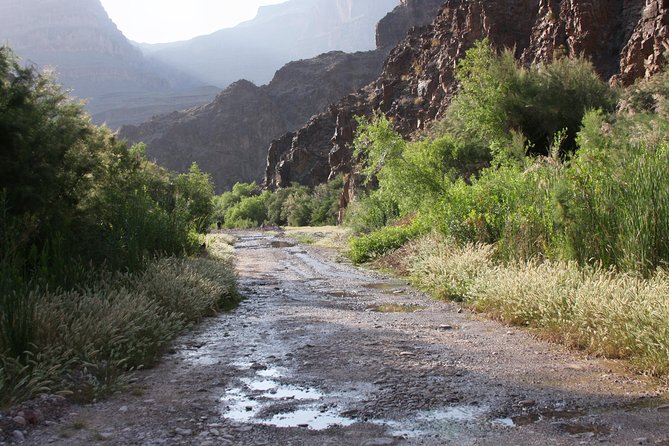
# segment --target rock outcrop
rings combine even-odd
[[[405,38],[409,29],[413,27],[419,27],[429,25],[436,17],[444,1],[445,0],[401,0],[399,5],[390,13],[380,20],[377,26],[376,37],[376,44],[378,48],[394,47]]]
[[[155,117],[142,125],[121,127],[119,136],[132,142],[145,142],[148,147],[148,156],[167,168],[179,171],[186,171],[192,162],[197,162],[202,169],[212,175],[218,191],[226,190],[237,182],[261,181],[265,171],[268,143],[286,132],[299,128],[313,115],[325,109],[348,93],[372,81],[380,73],[386,53],[381,50],[349,54],[341,52],[327,53],[312,59],[291,62],[278,71],[268,85],[259,87],[245,80],[234,83],[224,90],[212,103],[183,111]]]
[[[373,110],[379,110],[393,118],[397,128],[406,137],[444,114],[457,87],[453,72],[457,63],[477,40],[488,38],[495,47],[515,49],[516,55],[527,63],[550,61],[553,57],[584,55],[590,58],[600,74],[613,82],[628,84],[641,77],[653,74],[665,66],[669,35],[669,3],[664,0],[445,0],[435,22],[422,29],[414,28],[404,40],[393,49],[379,78],[358,92],[347,97],[320,115],[313,117],[304,128],[273,143],[266,171],[265,187],[271,188],[282,187],[294,182],[310,185],[317,184],[339,173],[352,173],[351,146],[355,126],[354,115],[370,115]],[[346,189],[353,192],[355,184],[348,184]]]
[[[0,44],[8,44],[26,62],[33,63],[41,67],[54,67],[59,81],[79,98],[89,99],[87,107],[96,122],[107,121],[112,128],[131,119],[143,120],[147,113],[155,113],[203,103],[214,97],[218,89],[204,88],[204,83],[154,60],[148,59],[125,38],[108,16],[99,0],[0,0]]]

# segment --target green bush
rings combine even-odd
[[[31,68],[22,68],[9,49],[2,47],[0,51],[0,367],[0,404],[24,397],[50,382],[60,389],[65,388],[64,375],[85,375],[84,370],[92,370],[89,383],[113,377],[113,367],[129,361],[134,364],[153,356],[173,329],[170,317],[153,303],[126,291],[119,285],[98,290],[99,278],[116,274],[119,281],[129,283],[120,272],[136,278],[158,257],[195,252],[198,240],[196,230],[204,227],[210,211],[212,191],[210,179],[194,167],[189,174],[177,176],[148,162],[144,156],[145,146],[140,144],[130,148],[104,127],[94,126],[80,104],[71,100],[52,79]],[[88,362],[89,351],[97,351],[100,359],[96,366]],[[73,343],[61,337],[69,334]]]
[[[225,215],[225,226],[229,228],[248,228],[260,226],[267,219],[266,197],[263,195],[259,196],[253,196],[242,198],[240,202],[228,209]]]
[[[245,184],[240,182],[234,186],[232,191],[227,192],[214,199],[215,214],[220,221],[224,221],[227,228],[248,228],[257,227],[263,224],[299,226],[319,226],[336,224],[338,216],[340,195],[343,184],[342,178],[339,177],[331,181],[312,188],[296,184],[272,192],[266,191],[259,194],[255,183]]]
[[[369,234],[350,238],[350,249],[348,255],[354,263],[363,263],[368,262],[399,248],[409,241],[416,238],[420,235],[425,232],[426,228],[422,227],[417,220],[413,223],[405,226],[390,226],[382,228]]]
[[[612,111],[615,105],[615,94],[597,74],[590,62],[582,58],[560,58],[546,64],[524,68],[515,60],[512,52],[507,50],[497,55],[486,39],[475,45],[460,62],[455,74],[462,86],[454,100],[448,113],[451,131],[465,140],[479,141],[483,146],[502,148],[508,144],[511,138],[511,131],[518,131],[527,138],[532,152],[547,155],[557,133],[564,132],[565,136],[562,149],[572,151],[576,148],[575,139],[584,115],[588,110],[597,109]]]

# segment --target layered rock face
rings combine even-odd
[[[53,67],[60,83],[72,90],[74,95],[90,100],[87,106],[98,123],[110,117],[110,125],[120,124],[131,115],[145,116],[140,108],[153,104],[152,112],[163,110],[160,106],[190,106],[210,100],[216,93],[215,89],[198,89],[203,83],[158,62],[147,59],[123,35],[107,15],[99,0],[0,0],[0,40],[2,44],[8,43],[24,62],[34,63],[41,67]],[[106,113],[120,108],[121,112],[115,115]]]
[[[444,0],[401,0],[399,5],[390,13],[385,16],[377,25],[376,38],[376,44],[378,48],[394,47],[402,40],[406,37],[408,30],[414,26],[419,27],[430,24],[436,17],[442,5]]]
[[[381,70],[386,53],[379,51],[353,53],[329,52],[313,59],[291,62],[277,72],[273,80],[268,85],[259,87],[248,81],[239,81],[229,86],[211,104],[156,117],[139,126],[125,126],[119,131],[119,136],[132,142],[144,141],[148,147],[148,156],[164,166],[177,171],[185,171],[194,160],[205,171],[211,174],[219,192],[228,189],[237,182],[261,181],[265,170],[268,144],[273,139],[304,124],[314,114],[326,109],[328,105],[373,80]]]
[[[429,122],[442,117],[457,87],[453,72],[457,63],[477,40],[488,38],[495,47],[515,49],[517,56],[527,63],[548,61],[557,56],[588,56],[602,77],[628,85],[637,78],[653,74],[665,66],[669,35],[669,4],[664,0],[446,0],[437,18],[429,27],[413,30],[391,53],[379,78],[356,94],[348,96],[326,112],[313,118],[305,127],[288,137],[283,137],[272,144],[266,172],[265,186],[269,188],[282,187],[294,182],[310,185],[318,184],[339,173],[350,173],[352,169],[350,145],[355,128],[354,115],[370,115],[374,109],[394,118],[398,130],[407,137]],[[349,184],[347,190],[354,194],[354,184]]]

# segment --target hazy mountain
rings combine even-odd
[[[322,53],[334,50],[351,52],[375,49],[375,28],[378,21],[399,4],[401,0],[290,0],[285,3],[260,8],[256,18],[232,28],[226,29],[187,41],[169,44],[141,45],[143,50],[157,59],[176,67],[206,82],[222,88],[239,79],[247,79],[259,85],[268,83],[276,71],[289,61],[310,58]]]
[[[97,122],[107,119],[111,127],[130,122],[140,122],[155,114],[206,102],[212,98],[218,90],[204,87],[204,83],[161,62],[146,57],[125,38],[108,16],[99,0],[0,0],[0,44],[9,44],[25,63],[33,63],[41,67],[53,67],[57,74],[59,82],[71,89],[77,97],[89,99],[88,108]]]
[[[332,52],[310,59],[291,62],[279,70],[269,84],[259,87],[248,81],[242,80],[231,84],[209,104],[183,111],[157,116],[138,126],[123,126],[119,133],[120,137],[135,142],[144,141],[148,146],[148,156],[162,165],[174,170],[185,171],[194,161],[211,174],[219,192],[228,189],[236,182],[260,181],[265,171],[268,142],[288,131],[300,127],[314,114],[326,109],[328,105],[373,80],[381,70],[386,54],[383,50],[352,53]]]

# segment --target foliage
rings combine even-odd
[[[164,312],[123,286],[142,276],[162,256],[177,256],[195,252],[199,241],[195,230],[203,228],[210,212],[212,191],[211,181],[194,166],[188,174],[177,176],[148,162],[145,158],[145,146],[140,144],[130,148],[104,127],[94,126],[80,104],[72,101],[49,76],[39,73],[32,67],[21,67],[11,51],[4,46],[0,50],[0,382],[2,403],[28,395],[49,384],[62,389],[65,375],[89,376],[90,381],[111,378],[114,370],[134,357],[141,362],[155,354],[176,326]],[[95,366],[72,344],[67,344],[62,336],[78,336],[74,331],[78,322],[84,324],[81,333],[104,344],[95,346],[101,359]],[[97,289],[100,279],[109,275],[120,282]],[[93,330],[96,323],[108,324],[115,332]],[[63,316],[50,331],[48,323],[59,315]],[[94,368],[99,375],[85,375]]]
[[[177,205],[185,211],[188,221],[195,222],[196,228],[199,232],[203,232],[211,223],[213,210],[214,185],[209,175],[201,171],[196,163],[193,163],[188,173],[179,175],[176,179]]]
[[[215,213],[220,221],[224,221],[227,228],[248,228],[257,227],[263,224],[299,226],[311,225],[315,226],[332,225],[336,224],[338,216],[340,195],[343,184],[342,178],[338,177],[331,181],[312,188],[296,184],[271,192],[267,191],[260,193],[255,183],[238,183],[229,191],[214,199]]]
[[[539,333],[547,338],[581,348],[590,353],[607,357],[629,359],[642,372],[659,376],[669,374],[669,330],[666,323],[669,313],[665,298],[669,290],[669,278],[663,270],[646,279],[633,274],[621,273],[599,268],[581,268],[575,262],[533,261],[499,265],[494,259],[492,245],[460,245],[437,235],[428,235],[415,245],[411,258],[412,277],[415,282],[438,297],[465,301],[480,311],[484,311],[508,323],[537,329]]]
[[[219,222],[224,222],[226,214],[230,209],[241,202],[245,198],[252,196],[258,188],[257,184],[255,182],[251,183],[236,183],[231,190],[226,192],[221,195],[214,197],[213,202],[214,211],[214,216]]]
[[[615,103],[615,94],[597,75],[590,62],[582,58],[570,59],[562,58],[543,65],[534,65],[528,68],[521,67],[511,51],[507,49],[498,56],[486,39],[476,44],[459,63],[455,74],[461,86],[449,111],[449,118],[452,131],[464,139],[472,139],[495,150],[503,149],[509,143],[512,129],[526,136],[532,152],[547,155],[557,132],[565,131],[564,149],[573,151],[575,146],[574,140],[585,112],[594,109],[612,111]]]
[[[187,326],[220,310],[235,304],[238,299],[234,277],[229,259],[222,260],[165,258],[152,263],[141,273],[101,273],[85,287],[69,291],[31,291],[34,308],[34,332],[31,350],[21,362],[8,355],[0,354],[0,406],[30,398],[40,392],[70,391],[75,398],[91,400],[120,379],[126,370],[151,365],[158,359],[173,338]]]
[[[509,323],[533,327],[546,336],[602,356],[631,359],[641,371],[659,375],[669,374],[666,294],[669,259],[669,111],[669,74],[662,73],[620,92],[609,90],[586,61],[561,59],[545,65],[521,68],[508,51],[497,56],[486,42],[476,45],[458,67],[458,78],[463,84],[444,120],[416,141],[405,142],[393,131],[391,122],[377,115],[370,121],[362,120],[356,142],[359,156],[368,157],[361,170],[378,182],[378,188],[353,205],[347,220],[358,232],[375,231],[350,240],[351,256],[357,262],[369,261],[433,229],[436,233],[404,247],[414,282],[440,297],[464,301]],[[398,217],[412,218],[411,226],[393,226]],[[620,93],[620,101],[614,111],[614,98]]]
[[[409,225],[401,226],[388,226],[375,231],[369,234],[351,238],[349,256],[354,263],[364,263],[377,258],[394,250],[399,248],[408,241],[414,239],[426,231],[417,220]]]

